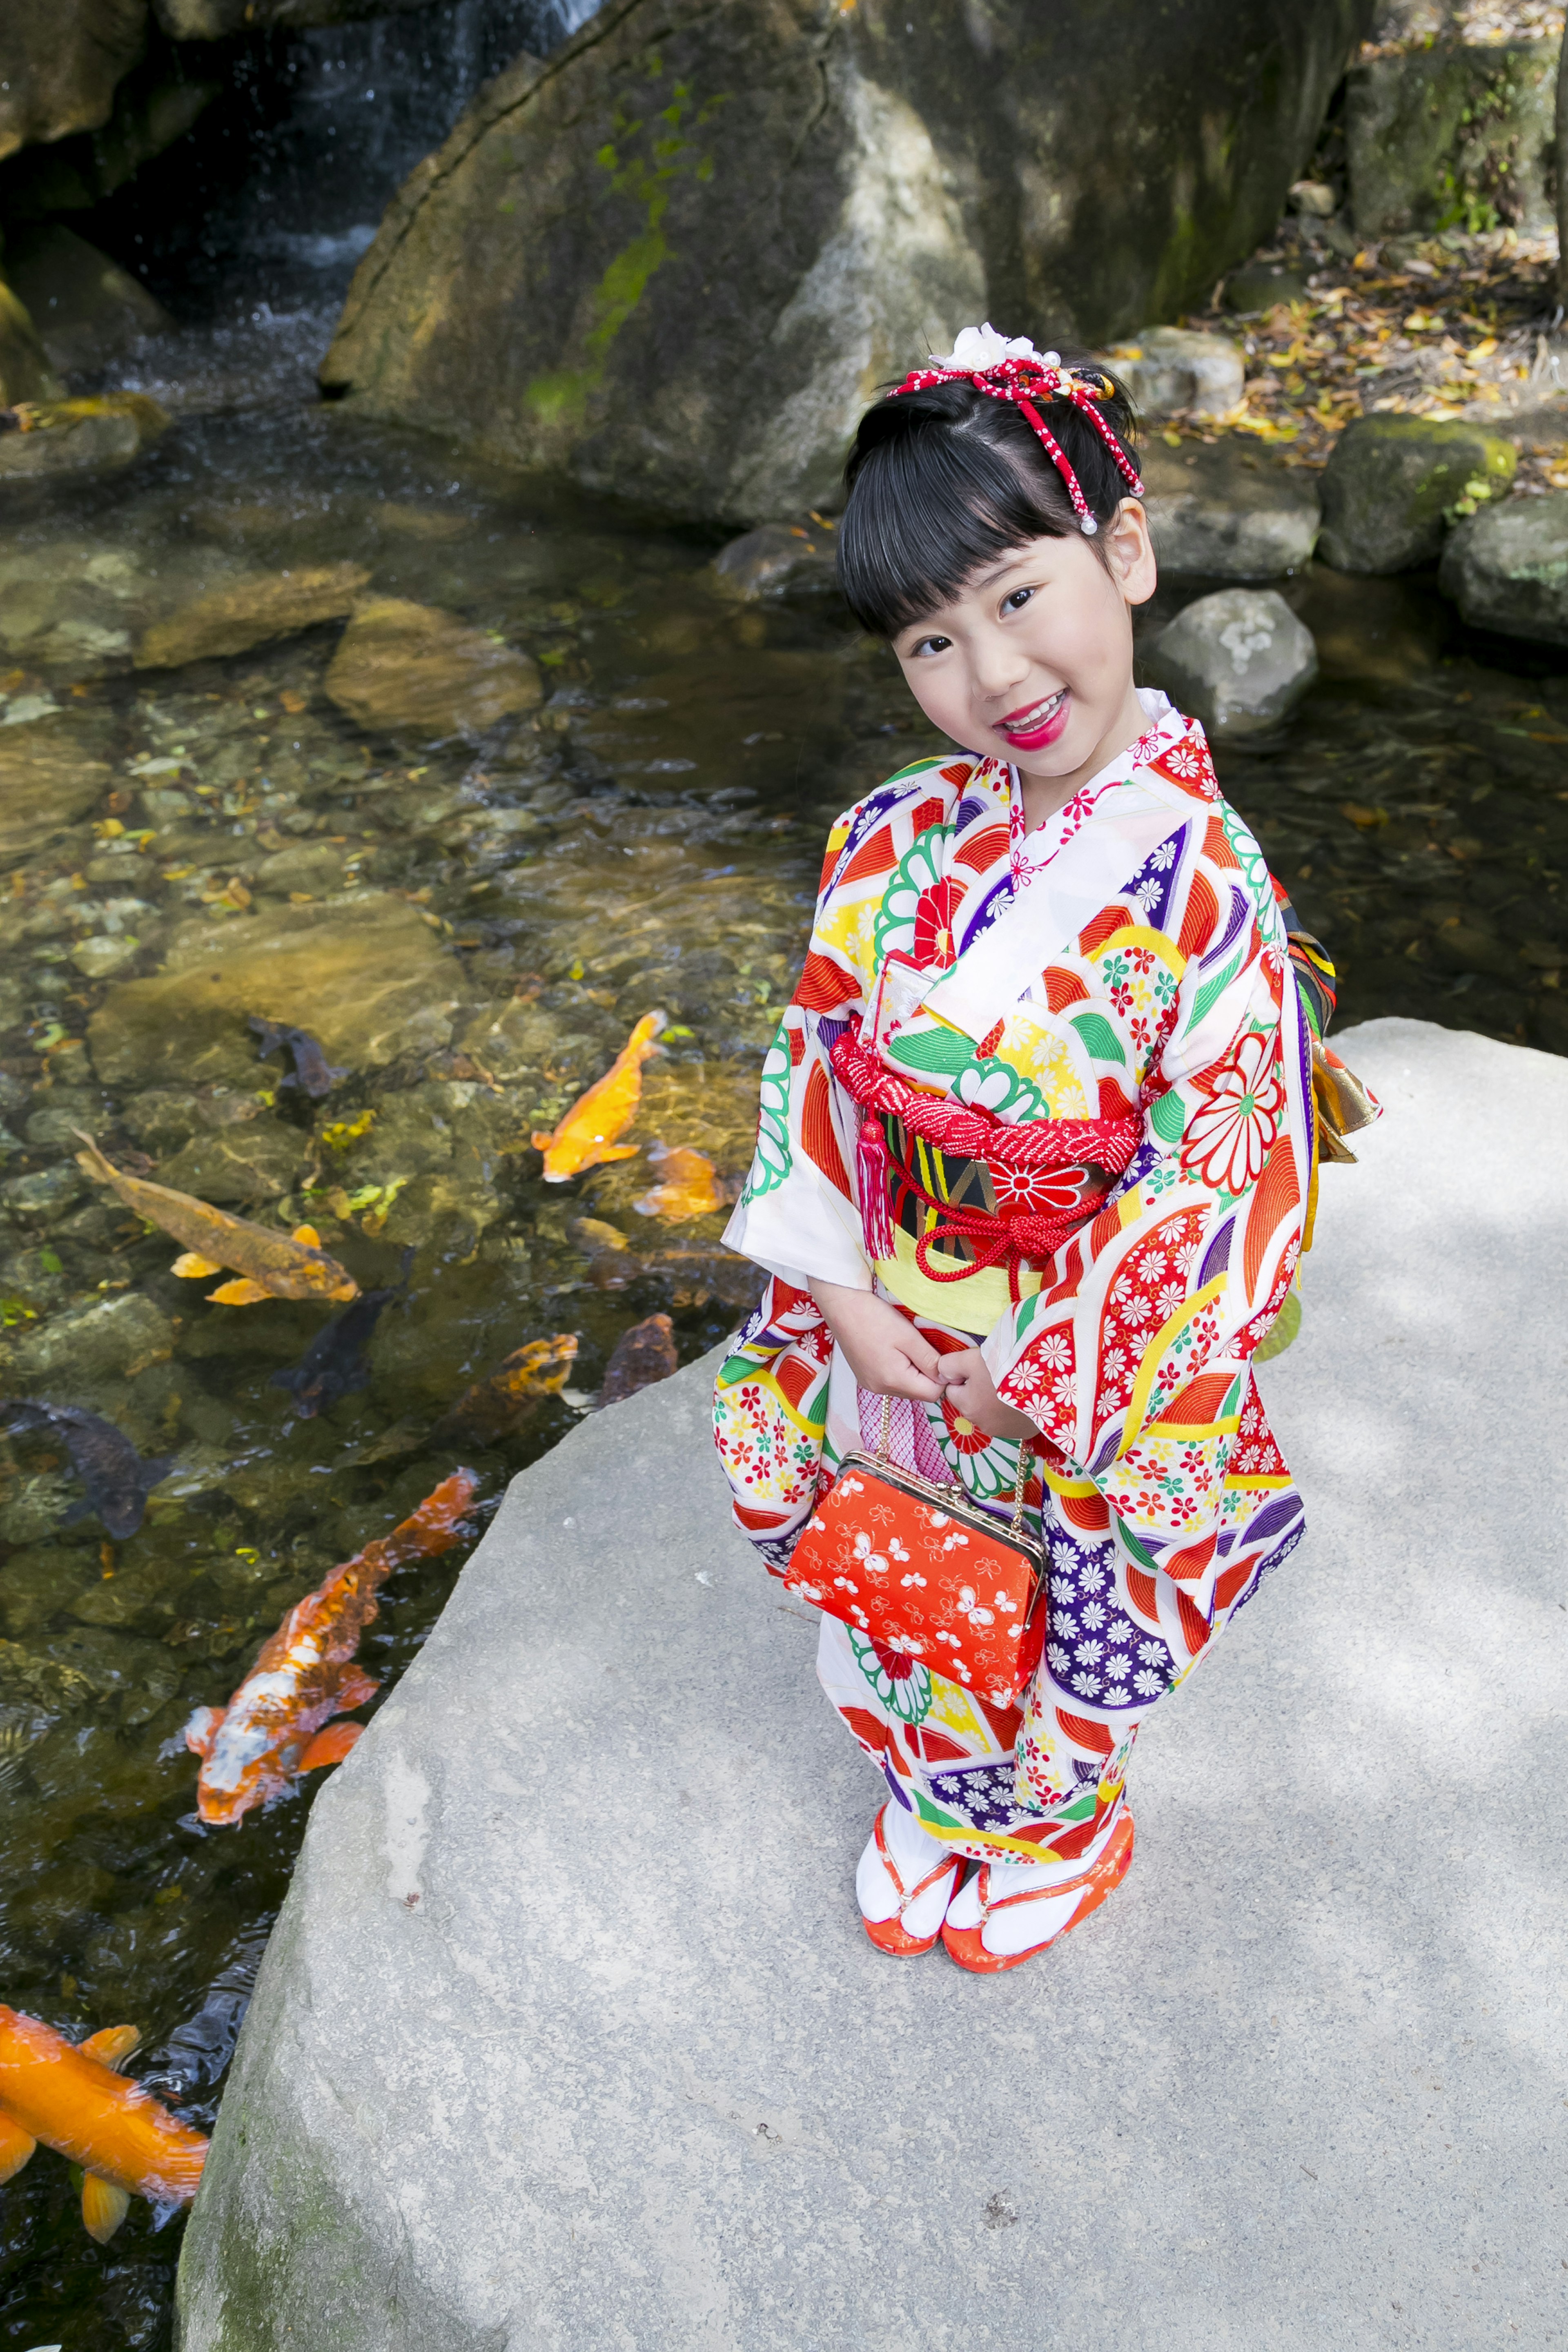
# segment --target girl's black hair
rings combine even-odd
[[[950,599],[976,571],[1039,536],[1067,536],[1080,528],[1061,476],[1032,427],[1016,408],[957,380],[876,402],[861,421],[844,474],[848,501],[837,534],[837,579],[854,616],[870,634],[890,638]],[[1069,401],[1038,403],[1041,414],[1076,472],[1083,495],[1103,534],[1130,488],[1094,427]],[[1128,392],[1100,362],[1064,351],[1067,366],[1091,368],[1114,385],[1099,411],[1134,462],[1134,414]],[[1088,543],[1105,561],[1102,534]]]

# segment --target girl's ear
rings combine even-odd
[[[1128,604],[1142,604],[1153,595],[1157,583],[1157,569],[1145,508],[1138,499],[1129,498],[1121,500],[1115,520],[1109,526],[1104,542],[1113,579]]]

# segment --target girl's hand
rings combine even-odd
[[[1020,1440],[1038,1435],[1035,1423],[1001,1402],[979,1348],[973,1347],[946,1353],[941,1359],[941,1377],[944,1384],[947,1400],[956,1412],[988,1436]]]
[[[945,1360],[893,1306],[872,1292],[814,1281],[811,1291],[860,1386],[873,1393],[933,1402],[941,1397],[941,1369]]]

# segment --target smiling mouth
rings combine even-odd
[[[994,723],[998,731],[1021,740],[1036,736],[1050,727],[1060,714],[1067,699],[1068,690],[1065,687],[1052,695],[1007,715]]]

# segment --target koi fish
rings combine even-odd
[[[715,1210],[737,1199],[742,1183],[739,1178],[721,1176],[713,1162],[695,1149],[655,1143],[647,1148],[647,1157],[658,1173],[659,1182],[632,1203],[638,1214],[681,1222]]]
[[[416,1253],[411,1245],[405,1254],[401,1283],[364,1293],[317,1333],[296,1365],[273,1372],[270,1384],[291,1391],[295,1410],[300,1418],[312,1418],[344,1397],[363,1389],[371,1377],[364,1353],[384,1307],[391,1301],[406,1296],[408,1271]]]
[[[671,1318],[668,1313],[657,1313],[627,1329],[622,1336],[611,1356],[599,1398],[601,1407],[624,1401],[643,1388],[674,1374],[679,1367]]]
[[[222,1211],[189,1194],[128,1175],[113,1167],[86,1131],[77,1130],[88,1150],[76,1155],[79,1165],[97,1181],[109,1186],[136,1214],[186,1245],[174,1270],[185,1278],[200,1278],[232,1267],[242,1278],[207,1296],[218,1304],[246,1304],[269,1297],[351,1300],[359,1297],[359,1286],[344,1267],[321,1249],[317,1233],[310,1225],[297,1228],[292,1237]]]
[[[558,1394],[569,1379],[578,1353],[579,1342],[576,1334],[563,1333],[529,1342],[508,1356],[495,1372],[468,1390],[440,1425],[445,1429],[464,1433],[478,1444],[492,1444],[510,1431],[528,1403],[542,1396]]]
[[[42,1400],[0,1400],[0,1414],[16,1416],[11,1425],[50,1429],[61,1438],[87,1492],[58,1523],[64,1528],[95,1513],[110,1536],[119,1542],[135,1535],[142,1522],[147,1495],[167,1476],[177,1457],[174,1454],[143,1460],[123,1433],[109,1422],[79,1407],[55,1405]]]
[[[302,1029],[277,1024],[264,1017],[252,1014],[247,1025],[258,1035],[259,1056],[264,1061],[285,1047],[293,1057],[294,1069],[279,1080],[280,1088],[299,1087],[313,1100],[326,1097],[339,1081],[350,1074],[348,1067],[330,1065],[321,1043]]]
[[[656,1042],[668,1021],[663,1010],[643,1015],[608,1071],[579,1097],[550,1134],[534,1132],[530,1140],[544,1156],[544,1181],[562,1182],[595,1165],[636,1156],[637,1148],[616,1141],[634,1119],[641,1096],[641,1064],[652,1055],[664,1050]]]
[[[377,1615],[376,1591],[389,1575],[409,1560],[439,1555],[463,1538],[462,1518],[479,1484],[473,1472],[459,1470],[437,1487],[410,1517],[332,1571],[289,1611],[225,1708],[197,1707],[184,1728],[185,1746],[202,1759],[197,1794],[198,1815],[208,1823],[236,1825],[247,1811],[283,1793],[299,1774],[343,1760],[365,1727],[329,1720],[367,1702],[380,1686],[353,1659],[363,1627]]]
[[[0,2005],[0,2184],[9,2179],[27,2163],[40,2141],[83,2168],[82,2215],[89,2235],[106,2243],[122,2221],[133,2194],[168,2210],[191,2201],[198,2185],[208,2145],[206,2137],[173,2116],[150,2092],[121,2076],[118,2066],[140,2043],[140,2031],[128,2025],[103,2030],[76,2045],[41,2021]]]

